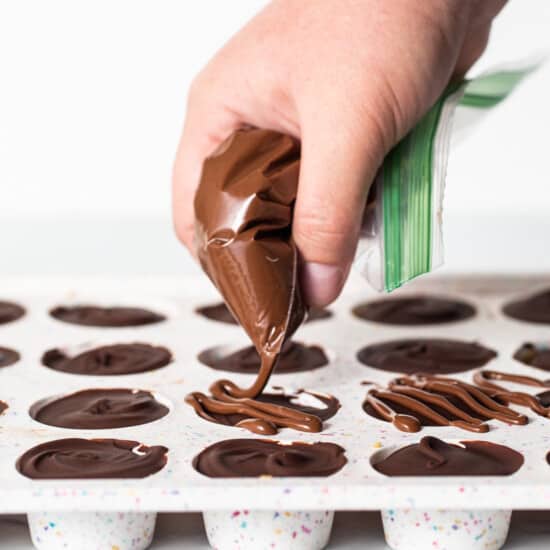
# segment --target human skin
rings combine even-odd
[[[235,129],[247,126],[266,128],[290,134],[302,141],[302,159],[293,224],[293,236],[301,255],[301,287],[307,304],[317,306],[327,305],[339,295],[349,271],[356,247],[367,193],[384,156],[414,125],[436,100],[450,80],[462,77],[486,48],[492,21],[507,0],[275,0],[269,4],[228,42],[195,78],[189,92],[186,118],[173,172],[173,215],[177,236],[193,254],[194,217],[193,198],[200,179],[202,163]]]

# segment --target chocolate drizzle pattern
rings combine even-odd
[[[210,396],[197,392],[193,392],[186,397],[186,402],[191,405],[199,416],[211,422],[243,428],[261,435],[272,435],[277,433],[279,429],[286,427],[305,432],[321,432],[324,421],[334,416],[340,407],[339,401],[331,395],[304,390],[299,391],[291,395],[280,393],[263,393],[255,398],[233,398],[225,388],[225,384],[233,384],[228,381],[217,381],[210,388]],[[310,395],[320,401],[325,407],[309,406],[299,403],[300,395]]]
[[[0,347],[0,367],[10,366],[18,362],[20,358],[20,354],[16,351],[10,348]]]
[[[58,348],[46,351],[42,357],[43,365],[58,371],[84,375],[120,375],[146,372],[160,368],[170,363],[172,359],[171,351],[163,347],[139,343],[131,344],[117,344],[99,347],[88,350],[73,357],[68,356],[66,352]]]
[[[423,438],[419,442],[397,450],[382,460],[373,464],[374,469],[387,476],[505,476],[513,474],[523,465],[524,459],[520,453],[506,446],[484,441],[464,441],[457,444],[447,443],[435,437],[428,436]]]
[[[15,321],[19,319],[25,315],[25,309],[21,306],[17,304],[12,302],[0,301],[0,325]]]
[[[279,477],[324,477],[332,475],[341,469],[346,463],[345,450],[337,444],[323,442],[317,443],[296,442],[289,444],[268,440],[246,439],[232,439],[213,444],[202,451],[193,461],[193,465],[197,471],[209,477],[219,478],[268,476]]]
[[[165,316],[143,308],[131,307],[105,307],[90,305],[76,305],[72,306],[59,306],[50,310],[50,315],[58,320],[68,323],[87,326],[104,327],[133,327],[157,323],[165,320]]]
[[[238,325],[237,321],[230,312],[225,303],[222,302],[200,307],[196,309],[196,313],[211,320],[228,324]],[[310,308],[308,311],[307,317],[305,321],[307,323],[319,320],[324,320],[332,317],[332,314],[329,310],[321,308]]]
[[[90,439],[68,438],[45,443],[32,448],[23,454],[18,460],[16,465],[18,470],[22,475],[34,479],[92,479],[115,478],[144,478],[161,470],[167,462],[167,448],[162,446],[147,446],[136,441],[113,439]]]
[[[497,355],[495,351],[473,342],[465,342],[457,340],[418,338],[412,339],[394,340],[368,346],[360,350],[357,355],[358,360],[368,366],[382,370],[407,374],[421,373],[440,375],[452,374],[462,372],[483,366]]]
[[[508,405],[516,405],[528,408],[537,414],[546,417],[550,416],[550,409],[546,400],[550,397],[547,391],[537,395],[508,389],[497,382],[505,382],[539,388],[550,388],[550,381],[543,381],[533,377],[485,369],[474,373],[474,384],[470,384],[457,379],[432,376],[422,374],[397,378],[391,381],[386,389],[375,387],[369,390],[363,405],[364,410],[373,417],[392,422],[400,431],[417,432],[424,426],[453,426],[470,431],[483,433],[490,430],[486,420],[495,419],[509,424],[522,425],[529,423],[527,416],[511,409]]]
[[[133,426],[148,423],[166,416],[169,410],[166,406],[158,402],[150,392],[141,390],[119,389],[88,389],[57,398],[41,401],[32,406],[30,410],[30,416],[37,421],[47,425],[75,429],[109,429]]]
[[[524,364],[544,370],[550,371],[550,347],[548,344],[534,343],[524,343],[514,354],[513,358]]]
[[[296,342],[286,342],[284,346],[274,369],[274,374],[283,374],[313,370],[328,364],[328,359],[321,347],[317,346],[309,346]],[[223,356],[220,348],[210,348],[200,353],[198,357],[200,362],[214,369],[247,374],[257,374],[261,366],[261,359],[253,345]]]
[[[510,424],[523,425],[528,423],[528,417],[511,409],[495,398],[485,389],[456,379],[425,375],[417,375],[397,378],[389,383],[387,388],[373,388],[368,391],[363,407],[366,412],[372,416],[393,423],[397,429],[407,432],[417,432],[424,426],[451,426],[478,433],[483,433],[489,431],[488,419],[495,419]]]
[[[550,288],[541,292],[519,300],[510,302],[503,307],[504,314],[517,320],[533,323],[542,324],[550,324]]]
[[[411,326],[450,323],[465,320],[473,317],[476,313],[475,307],[461,301],[432,296],[416,295],[377,300],[361,304],[353,308],[353,314],[362,319],[382,324]]]

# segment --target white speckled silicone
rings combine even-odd
[[[150,546],[154,533],[156,518],[156,513],[71,512],[39,512],[27,514],[32,541],[37,550],[57,550],[65,548],[83,550],[144,550]]]
[[[236,510],[232,511],[210,511],[202,513],[209,544],[216,550],[266,550],[276,548],[298,550],[320,550],[326,547],[329,540],[335,512],[323,511],[259,511]]]
[[[508,534],[511,516],[511,511],[496,510],[477,510],[473,511],[457,510],[436,510],[390,509],[382,511],[382,520],[387,544],[394,550],[423,550],[427,549],[446,550],[499,550],[504,544]]]

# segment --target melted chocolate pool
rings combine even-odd
[[[513,357],[520,362],[543,370],[550,371],[550,345],[538,343],[525,343],[516,351]]]
[[[0,367],[4,367],[9,366],[18,362],[20,358],[20,354],[16,351],[12,349],[8,348],[0,347]]]
[[[451,444],[434,437],[426,436],[419,442],[399,449],[380,461],[373,464],[374,469],[387,476],[505,476],[513,474],[522,466],[524,459],[522,455],[509,447],[484,441],[464,441],[459,444]]]
[[[474,307],[464,302],[445,298],[417,295],[377,300],[358,305],[352,311],[354,315],[362,319],[382,324],[397,325],[424,325],[450,323],[465,320],[475,316],[476,312]]]
[[[496,352],[477,343],[456,340],[419,338],[413,339],[394,340],[368,346],[360,350],[357,355],[358,360],[365,365],[382,370],[407,374],[421,373],[442,375],[462,372],[483,366],[496,356]]]
[[[86,375],[119,375],[140,373],[157,369],[170,363],[172,359],[171,353],[167,348],[139,343],[131,344],[116,344],[91,349],[72,357],[68,356],[64,350],[54,349],[45,352],[42,358],[42,364],[57,371]]]
[[[68,323],[80,325],[100,327],[130,327],[139,326],[157,323],[165,320],[165,316],[146,309],[133,307],[104,307],[89,305],[76,305],[74,306],[59,306],[50,310],[50,315],[59,320]]]
[[[515,319],[532,323],[543,324],[550,324],[550,288],[544,291],[530,296],[526,298],[510,302],[503,307],[504,314]]]
[[[16,465],[18,470],[22,475],[34,479],[92,479],[115,478],[144,478],[161,470],[167,462],[167,448],[162,446],[155,446],[149,447],[135,441],[112,439],[89,439],[68,438],[45,443],[32,448],[23,454],[18,460]]]
[[[15,303],[3,301],[0,301],[0,324],[8,323],[16,320],[22,317],[25,313],[25,309],[19,305]]]
[[[141,390],[119,389],[88,389],[58,398],[47,400],[42,400],[31,407],[30,412],[31,417],[37,421],[47,425],[75,429],[112,429],[145,424],[161,418],[167,415],[169,410],[166,406],[158,402],[150,392]]]
[[[223,356],[219,347],[210,348],[200,353],[198,358],[201,363],[218,370],[248,374],[258,374],[261,364],[261,360],[254,346],[249,346]],[[288,342],[284,346],[274,370],[274,374],[284,374],[312,370],[328,364],[328,359],[321,347],[317,346],[309,346],[296,342]]]
[[[195,469],[206,476],[218,478],[271,476],[276,477],[297,477],[329,476],[340,470],[347,462],[344,449],[338,445],[331,443],[308,443],[296,442],[289,444],[284,444],[275,441],[248,439],[232,439],[213,444],[202,451],[192,462]]]

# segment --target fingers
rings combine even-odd
[[[174,227],[178,238],[182,241],[192,254],[195,254],[194,243],[194,198],[196,189],[199,183],[203,161],[208,156],[236,129],[240,127],[239,117],[220,102],[218,97],[209,90],[207,83],[198,82],[192,87],[189,96],[186,118],[182,135],[174,164],[172,182],[172,202]]]
[[[299,186],[293,225],[293,236],[302,256],[301,285],[306,302],[310,305],[321,307],[333,301],[340,293],[348,274],[355,252],[368,191],[383,156],[384,148],[377,125],[372,118],[369,122],[363,121],[361,133],[355,134],[342,122],[304,129],[302,141],[302,160]]]

